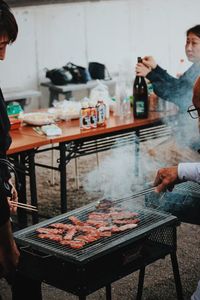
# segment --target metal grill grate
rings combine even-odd
[[[186,183],[177,184],[174,189],[173,191],[178,193],[180,194],[182,194],[187,195],[185,194],[195,197],[200,197],[200,185],[198,183],[190,182],[184,182]]]
[[[137,228],[119,233],[115,233],[110,237],[102,238],[79,249],[71,249],[56,242],[48,240],[43,240],[37,237],[35,229],[48,226],[56,222],[71,223],[68,219],[69,216],[76,216],[82,221],[86,220],[89,213],[95,210],[98,201],[73,211],[29,227],[20,231],[15,234],[15,238],[19,244],[29,244],[39,251],[42,251],[49,254],[53,254],[61,257],[66,260],[74,260],[80,262],[101,255],[106,252],[112,251],[113,246],[118,248],[149,235],[154,230],[161,226],[166,225],[176,220],[176,218],[166,213],[154,210],[148,208],[146,209],[140,206],[135,206],[133,209],[133,196],[115,201],[116,205],[120,205],[127,210],[136,212],[139,214],[140,222]]]

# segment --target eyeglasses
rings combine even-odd
[[[196,107],[192,105],[190,106],[189,106],[187,111],[191,117],[191,118],[195,119],[199,118],[200,114],[200,109],[194,108]]]

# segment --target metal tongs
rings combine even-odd
[[[152,187],[149,187],[133,194],[132,197],[134,198],[145,195],[152,192],[155,192],[155,187],[151,186]]]

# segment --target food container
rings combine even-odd
[[[25,123],[31,125],[38,126],[47,125],[51,124],[55,122],[55,120],[54,116],[49,113],[45,112],[35,112],[31,113],[24,113],[20,114],[19,118]]]
[[[14,130],[19,128],[21,125],[22,121],[20,119],[9,116],[9,118],[11,126],[10,130]]]
[[[20,104],[16,102],[13,102],[7,105],[7,112],[9,116],[18,116],[23,110]]]

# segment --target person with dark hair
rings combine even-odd
[[[159,97],[163,99],[174,103],[178,106],[181,113],[187,112],[187,108],[191,103],[192,95],[192,91],[195,81],[200,75],[200,25],[197,25],[187,30],[186,35],[186,40],[185,49],[186,55],[189,61],[193,63],[191,67],[178,78],[171,76],[167,71],[160,67],[152,56],[145,56],[142,60],[142,62],[136,65],[136,73],[137,75],[146,77],[152,84],[154,93]]]
[[[17,273],[16,268],[19,262],[20,255],[13,237],[10,219],[10,212],[16,212],[16,207],[11,206],[3,187],[2,182],[9,182],[12,188],[12,201],[18,201],[17,192],[11,182],[11,178],[8,167],[4,164],[0,164],[0,278],[5,276],[12,286],[12,299],[15,300],[21,299],[38,300],[42,299],[41,292],[41,283],[30,279],[23,276],[19,271]],[[18,33],[18,26],[14,16],[6,2],[0,0],[0,60],[4,60],[7,46],[16,40]],[[0,162],[6,159],[6,153],[11,143],[11,138],[9,134],[10,124],[6,109],[6,107],[1,89],[0,90]]]
[[[187,30],[186,35],[185,51],[188,59],[192,64],[190,68],[177,79],[169,74],[157,64],[153,57],[147,56],[142,59],[142,63],[138,63],[136,67],[136,72],[138,75],[145,76],[152,83],[155,94],[165,100],[175,103],[179,108],[179,113],[173,125],[174,134],[173,135],[175,141],[183,147],[188,145],[192,150],[196,150],[200,149],[200,144],[194,129],[196,125],[187,113],[187,109],[192,103],[193,87],[197,79],[200,75],[200,25],[197,25]],[[177,191],[173,191],[173,197],[168,193],[163,195],[161,204],[159,204],[159,199],[156,199],[152,193],[146,199],[146,206],[160,206],[160,208],[177,216],[181,221],[194,224],[200,224],[200,220],[199,216],[200,210],[200,203],[198,198],[191,196],[191,194],[183,195]],[[174,147],[174,151],[179,157],[179,154]]]
[[[159,193],[167,190],[172,191],[175,185],[182,182],[191,181],[195,182],[200,184],[200,162],[188,162],[184,163],[179,163],[178,166],[174,166],[165,168],[158,169],[154,183],[155,187],[155,191]],[[200,118],[200,76],[195,83],[194,88],[192,101],[195,107],[187,111],[193,116]],[[192,295],[191,300],[200,300],[200,280],[196,290]],[[199,210],[196,211],[196,215],[198,219],[197,224],[200,224],[200,198],[195,199],[199,202]],[[192,209],[193,204],[188,201],[188,213],[190,213],[190,205]],[[173,198],[173,196],[170,197]]]
[[[1,185],[0,190],[1,191],[0,198],[0,276],[6,275],[7,273],[12,272],[15,268],[18,262],[19,257],[19,253],[16,246],[12,235],[11,224],[9,219],[10,215],[10,210],[7,198]],[[18,27],[15,19],[8,6],[4,1],[0,1],[0,60],[4,60],[5,56],[6,50],[7,45],[15,41],[18,33]],[[6,108],[1,90],[0,91],[0,159],[6,159],[6,153],[11,143],[11,139],[9,133],[10,125],[6,110]],[[10,176],[8,168],[6,165],[1,165],[0,170],[0,182],[8,181],[10,180]],[[13,192],[12,196],[13,200],[17,201],[17,193],[13,185]]]

